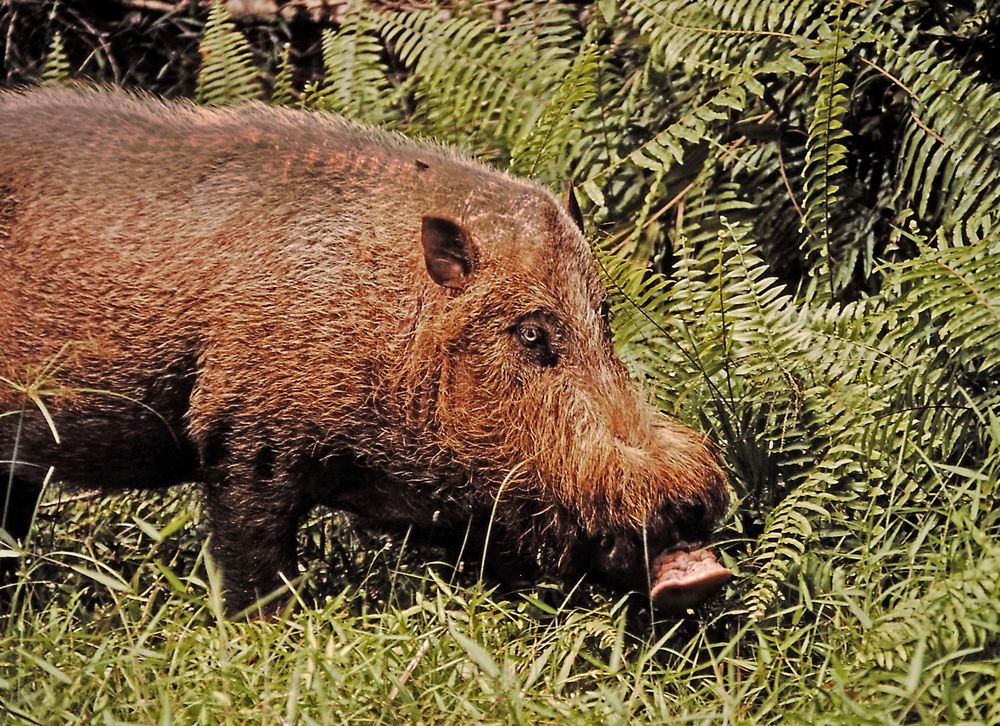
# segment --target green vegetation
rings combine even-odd
[[[224,104],[259,92],[255,77],[274,77],[272,100],[332,111],[453,144],[557,190],[570,178],[582,189],[591,238],[616,298],[614,329],[620,353],[662,409],[708,431],[725,450],[736,499],[719,551],[739,576],[723,599],[689,620],[656,619],[642,603],[614,602],[598,591],[576,591],[569,597],[491,598],[470,576],[453,577],[397,538],[381,551],[343,519],[317,515],[302,537],[330,565],[303,588],[301,607],[276,623],[227,623],[193,531],[190,497],[124,498],[115,512],[96,513],[85,502],[45,512],[29,547],[33,585],[20,592],[0,653],[0,707],[38,722],[335,722],[362,720],[541,722],[1000,722],[1000,225],[1000,13],[991,3],[623,0],[586,5],[518,1],[500,23],[487,10],[383,12],[358,6],[343,25],[322,38],[324,77],[297,89],[287,53],[280,68],[254,68],[245,42],[222,12],[214,11],[205,30],[199,99]]]

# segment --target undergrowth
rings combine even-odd
[[[197,535],[195,491],[187,486],[167,493],[96,500],[68,492],[50,491],[41,515],[16,613],[5,622],[0,671],[2,705],[15,723],[399,723],[706,723],[792,720],[806,723],[997,722],[996,659],[971,659],[969,653],[996,650],[997,637],[981,626],[993,616],[997,596],[997,552],[968,552],[946,532],[928,535],[944,559],[919,558],[925,576],[901,593],[835,585],[753,624],[742,616],[738,604],[714,605],[687,619],[664,619],[628,599],[549,589],[507,597],[481,583],[475,573],[456,573],[435,548],[381,535],[376,543],[342,516],[317,513],[300,532],[300,548],[313,556],[309,584],[299,583],[289,611],[271,621],[235,622],[223,617],[220,584]],[[943,576],[955,556],[969,558],[960,576]],[[890,553],[880,550],[858,568],[869,570]],[[963,630],[949,633],[946,623],[964,623]]]

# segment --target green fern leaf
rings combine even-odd
[[[414,130],[475,149],[486,147],[505,156],[536,123],[557,85],[568,75],[581,41],[581,33],[567,20],[570,8],[554,3],[518,3],[507,25],[501,28],[484,19],[463,17],[443,18],[431,11],[380,15],[375,27],[386,43],[391,45],[404,65],[411,69],[416,78],[417,113],[411,120]]]
[[[978,239],[997,223],[997,208],[1000,203],[1000,113],[1000,93],[966,73],[954,63],[941,58],[936,45],[918,51],[908,44],[900,48],[884,32],[872,35],[885,55],[886,70],[910,97],[912,108],[899,156],[899,185],[896,192],[896,203],[913,208],[923,219],[940,220],[944,232],[957,231],[966,242]]]
[[[389,91],[388,70],[382,58],[383,48],[377,37],[370,31],[368,18],[360,13],[345,19],[337,30],[324,29],[322,37],[322,51],[325,75],[322,83],[304,98],[304,105],[334,112],[358,120],[377,124],[384,123],[394,115],[394,97]]]
[[[812,250],[816,255],[817,263],[813,268],[813,274],[818,277],[827,277],[831,296],[838,294],[850,280],[855,264],[855,258],[849,253],[837,259],[831,246],[832,229],[835,223],[834,209],[840,200],[838,179],[846,169],[847,143],[850,135],[843,125],[848,111],[848,85],[844,81],[848,69],[843,59],[853,46],[838,17],[832,29],[825,29],[815,55],[820,64],[813,118],[809,126],[804,174],[805,191],[803,224]]]
[[[261,98],[262,90],[258,80],[258,71],[252,61],[252,51],[246,39],[236,28],[223,2],[212,4],[199,47],[202,58],[202,64],[199,70],[196,97],[199,102],[206,105],[227,105]]]
[[[292,105],[296,97],[296,93],[293,83],[293,75],[294,69],[291,59],[291,45],[286,42],[282,50],[274,80],[270,103],[276,106],[285,106]]]
[[[511,173],[532,178],[539,167],[549,162],[570,139],[576,111],[596,96],[596,77],[601,51],[598,45],[592,43],[584,46],[567,75],[534,125],[515,146],[511,154],[509,169]]]
[[[43,85],[60,85],[66,83],[70,77],[70,68],[68,59],[66,55],[62,36],[60,32],[56,31],[53,36],[43,64],[41,77]]]

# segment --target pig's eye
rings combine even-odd
[[[538,348],[547,347],[548,343],[546,332],[541,326],[530,323],[521,323],[517,328],[517,336],[521,343],[527,348]]]
[[[553,328],[558,339],[558,324],[545,311],[539,311],[525,316],[509,330],[527,357],[535,363],[544,366],[555,366],[559,358],[553,337]]]

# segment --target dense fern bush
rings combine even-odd
[[[779,719],[794,711],[803,719],[998,722],[1000,659],[1000,226],[1000,13],[986,0],[956,3],[783,0],[625,0],[590,4],[515,1],[503,17],[472,2],[452,9],[388,12],[358,4],[340,29],[324,31],[324,81],[295,89],[287,70],[277,73],[274,101],[327,110],[464,147],[480,157],[558,190],[572,178],[584,195],[591,237],[614,298],[618,352],[663,410],[703,427],[725,450],[737,501],[719,549],[740,575],[709,627],[694,630],[654,622],[652,640],[629,642],[581,632],[576,645],[551,644],[511,665],[495,662],[495,634],[452,634],[475,672],[532,689],[530,674],[558,667],[549,657],[586,641],[595,647],[575,688],[601,693],[622,709],[577,712],[585,718],[699,715],[709,720]],[[201,101],[228,104],[259,93],[237,33],[215,9],[213,31],[205,34]],[[655,673],[668,698],[646,698],[650,658],[668,667]],[[597,673],[618,674],[628,660],[636,690],[623,690]]]

